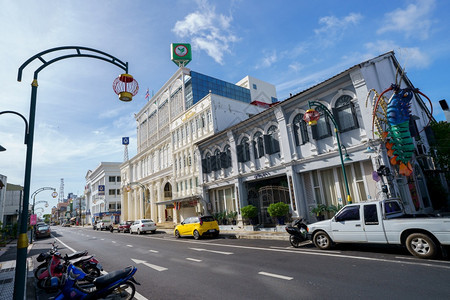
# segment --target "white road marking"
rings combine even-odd
[[[73,252],[76,252],[76,250],[74,250],[74,249],[70,247],[59,239],[55,237],[54,237],[58,242],[59,240],[59,244],[60,243]]]
[[[133,247],[133,245],[125,245],[128,247]]]
[[[290,246],[286,247],[281,247],[271,246],[268,248],[279,249],[285,249],[293,251],[299,251],[316,252],[323,252],[323,250],[316,249],[312,249],[298,248],[296,249]],[[341,253],[343,252],[339,251],[327,250],[327,253]]]
[[[171,242],[186,243],[190,243],[198,245],[202,244],[210,246],[226,247],[231,248],[247,249],[265,251],[279,252],[292,253],[303,255],[314,255],[321,256],[336,257],[348,259],[363,260],[384,262],[389,263],[403,264],[414,265],[419,265],[427,267],[433,267],[437,268],[450,269],[450,266],[444,266],[432,264],[416,262],[412,262],[390,259],[377,258],[363,257],[351,255],[346,255],[338,253],[329,253],[329,251],[320,251],[316,252],[304,251],[300,251],[284,249],[276,249],[257,247],[250,246],[232,245],[194,241],[174,239],[166,239],[158,237],[147,236],[143,238],[155,239],[163,241]]]
[[[189,249],[197,251],[201,251],[214,253],[227,255],[231,255],[235,253],[230,252],[226,252],[220,251],[211,250],[196,248],[189,248]]]
[[[276,274],[265,272],[259,272],[258,274],[266,276],[268,276],[281,279],[288,280],[292,280],[293,278],[294,277],[290,277]]]
[[[159,253],[159,251],[153,250],[149,250],[149,252],[155,253]]]
[[[112,243],[116,243],[116,241],[112,241]]]
[[[202,260],[191,258],[186,258],[186,260],[188,260],[196,262],[201,262]]]
[[[102,241],[106,239],[102,238],[101,241],[102,239]]]
[[[131,258],[132,261],[137,264],[141,264],[141,263],[155,270],[159,271],[163,271],[168,270],[167,268],[155,265],[148,263],[147,262],[142,260],[134,259]]]

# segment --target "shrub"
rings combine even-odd
[[[251,205],[248,205],[241,208],[241,213],[244,218],[246,218],[250,219],[255,218],[258,214],[257,208],[255,206]]]
[[[281,202],[276,202],[278,203],[273,203],[269,205],[268,209],[267,209],[270,216],[273,217],[281,217],[286,216],[289,212],[289,205],[285,203]]]

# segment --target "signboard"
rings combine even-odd
[[[180,67],[184,67],[185,66],[192,60],[191,45],[186,43],[172,43],[171,46],[171,60]]]
[[[36,225],[37,221],[37,215],[35,214],[31,214],[30,217],[30,225]]]
[[[56,191],[52,193],[52,197],[55,198],[59,195],[58,194]]]
[[[101,196],[105,195],[105,185],[99,185],[98,188],[98,195],[103,195]]]
[[[129,143],[129,137],[123,137],[122,140],[122,144],[124,145],[128,145]]]

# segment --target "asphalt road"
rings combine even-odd
[[[168,234],[159,232],[155,234],[137,235],[111,233],[107,231],[97,231],[87,228],[65,228],[57,226],[52,228],[54,237],[58,240],[62,254],[86,249],[101,262],[106,272],[123,268],[129,265],[136,265],[138,270],[134,278],[142,284],[137,287],[137,299],[322,299],[330,298],[337,299],[450,299],[450,260],[423,260],[412,257],[404,249],[397,247],[351,245],[340,246],[330,251],[321,251],[309,245],[296,249],[291,247],[288,242],[272,240],[216,239],[204,239],[197,241],[191,238],[176,239]],[[51,243],[54,239],[37,240],[41,247]]]

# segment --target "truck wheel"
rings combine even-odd
[[[409,235],[406,241],[406,246],[409,252],[413,255],[420,258],[430,259],[435,257],[437,253],[437,249],[436,245],[432,239],[428,235],[420,233],[414,233]]]
[[[314,245],[318,248],[322,250],[327,250],[331,248],[331,240],[329,236],[326,232],[322,231],[318,231],[315,235],[314,233],[313,241]]]

